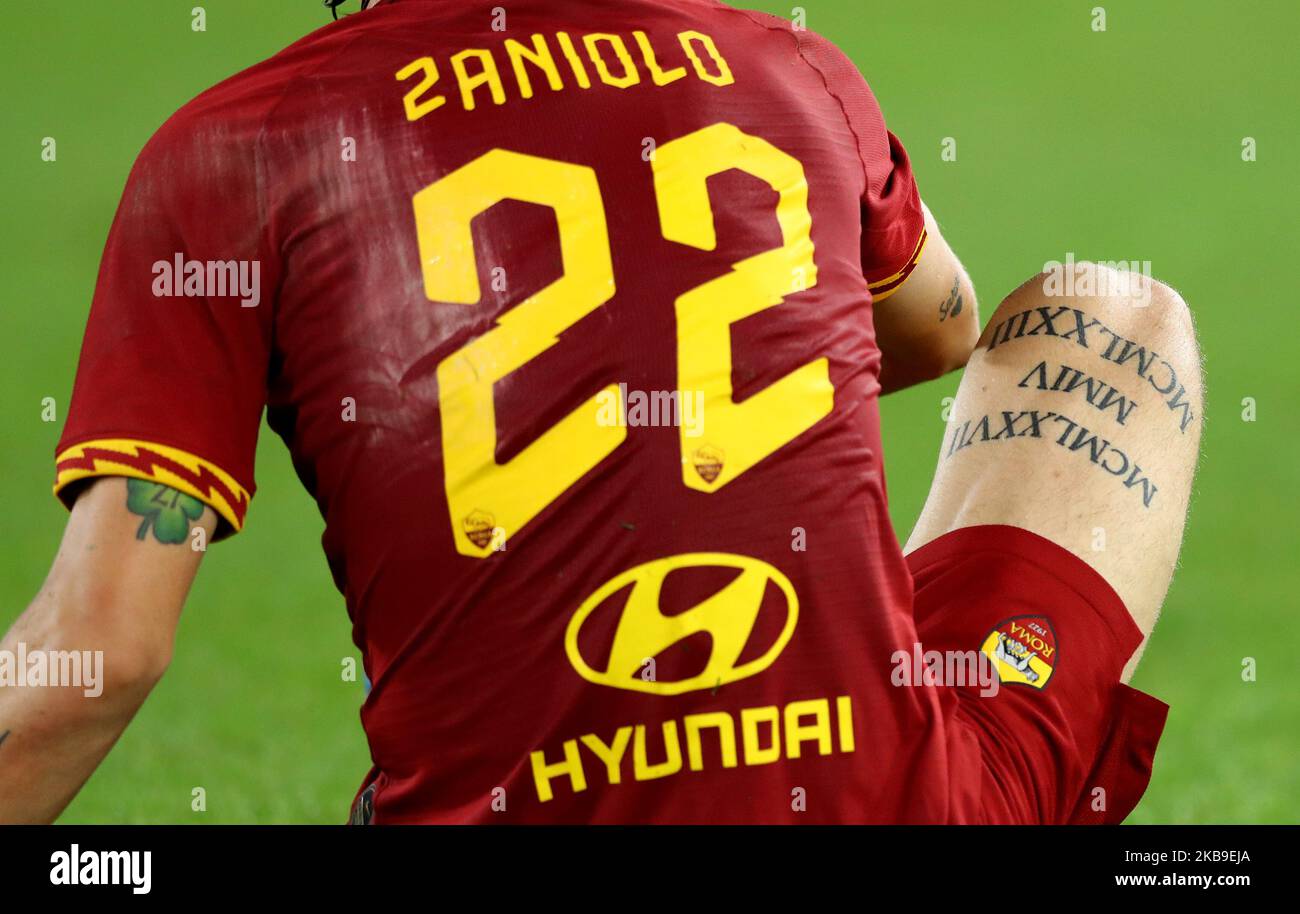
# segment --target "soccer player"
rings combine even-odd
[[[785,21],[706,0],[521,0],[502,11],[485,2],[382,0],[202,94],[161,127],[134,167],[107,244],[57,466],[56,492],[73,513],[49,579],[2,646],[105,651],[104,695],[92,700],[71,689],[0,690],[0,821],[54,819],[114,743],[168,663],[177,620],[206,542],[236,534],[251,516],[254,452],[263,408],[327,521],[324,545],[373,685],[361,714],[374,760],[351,807],[353,822],[1115,822],[1143,790],[1165,708],[1121,684],[1123,668],[1153,624],[1178,551],[1199,427],[1198,363],[1186,308],[1166,286],[1134,278],[1146,305],[1113,289],[1126,275],[1087,268],[1029,282],[1000,306],[981,339],[972,284],[920,199],[907,157],[859,73],[830,43]],[[877,397],[965,365],[973,352],[941,451],[935,486],[905,559],[887,516]],[[993,697],[954,682],[899,681],[900,659],[924,648],[973,655],[1004,684]]]

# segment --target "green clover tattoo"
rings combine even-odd
[[[159,483],[132,478],[127,478],[128,491],[127,506],[129,511],[144,518],[137,531],[137,539],[144,541],[151,525],[157,542],[165,544],[179,544],[185,542],[191,529],[191,523],[201,517],[205,508],[204,503],[186,494]]]

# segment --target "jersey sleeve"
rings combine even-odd
[[[219,515],[218,538],[242,528],[254,487],[253,472],[256,442],[267,391],[278,261],[267,238],[258,162],[256,127],[209,105],[183,109],[158,131],[135,162],[108,237],[89,314],[66,425],[56,451],[56,495],[70,508],[87,480],[108,475],[157,481],[202,500]]]
[[[924,217],[919,194],[908,157],[900,141],[891,133],[886,132],[888,152],[882,151],[874,171],[868,166],[868,188],[862,202],[862,267],[874,300],[878,302],[892,294],[905,283],[918,263],[927,239]]]
[[[803,56],[821,73],[831,94],[839,100],[856,139],[865,175],[865,189],[861,202],[862,225],[861,266],[875,301],[883,300],[902,286],[916,266],[927,239],[920,196],[907,153],[898,138],[888,130],[876,98],[858,69],[833,43],[808,31],[797,33]]]

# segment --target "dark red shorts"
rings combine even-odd
[[[919,638],[926,651],[981,651],[998,674],[997,694],[982,696],[979,684],[953,688],[948,717],[955,731],[949,744],[960,757],[951,759],[962,780],[979,779],[968,801],[952,811],[959,820],[998,823],[1119,823],[1131,812],[1148,785],[1155,750],[1169,708],[1162,702],[1120,683],[1122,670],[1141,640],[1141,633],[1111,586],[1084,561],[1051,541],[1017,527],[980,526],[953,531],[907,556],[915,584],[915,618]]]

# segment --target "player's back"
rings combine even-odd
[[[894,650],[911,650],[910,581],[886,513],[876,400],[878,364],[867,284],[884,291],[907,274],[923,236],[915,187],[865,85],[830,45],[777,20],[699,0],[528,0],[510,4],[393,0],[313,35],[193,102],[169,129],[200,181],[222,172],[224,195],[254,199],[233,246],[261,260],[266,300],[223,338],[244,372],[263,371],[260,393],[326,519],[325,550],[348,605],[373,687],[362,714],[372,747],[375,821],[755,821],[941,818],[945,791],[911,791],[904,809],[898,784],[929,776],[921,762],[932,695],[915,689],[909,714],[875,706]],[[252,491],[247,393],[228,405],[238,455],[212,458]],[[224,145],[245,151],[237,166],[209,151]]]

